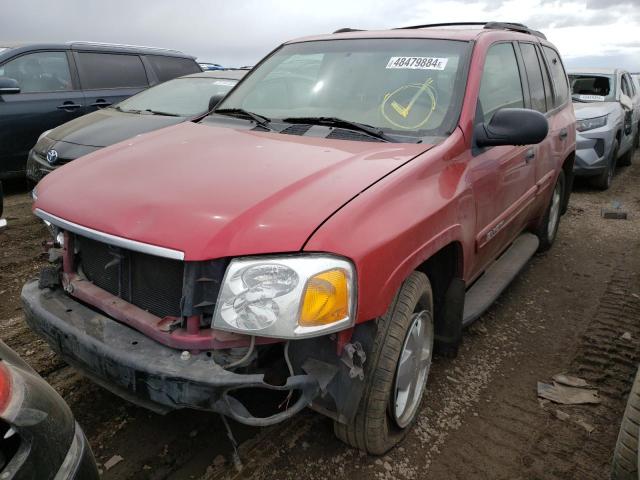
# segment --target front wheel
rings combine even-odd
[[[372,350],[365,364],[365,387],[355,418],[348,424],[334,422],[334,432],[340,440],[367,453],[377,455],[383,454],[402,440],[416,420],[430,369],[434,344],[433,305],[431,286],[426,275],[419,272],[413,272],[402,285],[391,306],[384,316],[376,320],[376,334]]]
[[[556,237],[560,221],[562,206],[562,202],[565,195],[565,175],[563,170],[561,170],[556,181],[549,205],[541,222],[538,228],[535,232],[539,239],[539,243],[538,252],[542,252],[548,250],[552,245]]]
[[[605,190],[609,189],[612,183],[614,176],[617,162],[617,158],[619,149],[619,145],[617,140],[615,140],[611,152],[611,154],[607,162],[606,169],[599,175],[593,178],[592,181],[593,186],[601,190]]]

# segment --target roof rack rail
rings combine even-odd
[[[168,52],[174,53],[185,54],[179,50],[158,47],[137,45],[125,44],[102,42],[78,41],[71,41],[66,43],[70,45],[97,46],[113,47],[124,48],[129,48],[149,50]]]
[[[534,35],[544,39],[546,39],[545,35],[539,31],[531,29],[523,24],[512,22],[450,22],[448,23],[441,23],[427,24],[411,26],[399,27],[394,29],[412,29],[433,28],[459,26],[481,26],[485,29],[499,29],[515,31]]]
[[[361,31],[365,31],[362,29],[356,29],[347,27],[345,28],[341,28],[337,30],[334,31],[333,34],[344,33]]]

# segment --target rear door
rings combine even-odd
[[[576,132],[575,127],[575,116],[571,102],[568,78],[558,52],[549,46],[541,45],[543,64],[543,75],[546,87],[549,82],[549,90],[547,94],[549,132],[548,136],[551,142],[551,149],[553,153],[553,169],[557,169],[572,152],[575,147]],[[538,176],[537,182],[540,190],[545,190],[550,184],[553,179],[550,172],[540,172],[543,176]],[[571,188],[566,188],[568,194]]]
[[[538,45],[532,42],[519,42],[519,47],[521,52],[526,74],[530,99],[530,108],[544,114],[549,122],[550,134],[540,144],[530,147],[530,151],[533,155],[532,159],[535,176],[536,186],[546,185],[553,179],[558,155],[555,151],[554,141],[554,135],[559,135],[562,125],[556,120],[553,94],[551,88],[551,81],[549,77]]]
[[[141,91],[150,85],[140,56],[135,54],[91,51],[75,51],[74,55],[80,80],[80,84],[84,92],[86,104],[86,113],[113,105]]]
[[[20,86],[20,93],[0,95],[0,178],[19,175],[24,171],[28,152],[35,144],[40,134],[82,114],[84,107],[84,99],[70,68],[69,57],[66,51],[39,51],[20,55],[9,60],[0,66],[0,76],[14,78]]]
[[[535,194],[534,161],[535,149],[529,146],[497,146],[475,150],[471,168],[473,177],[477,219],[476,238],[476,249],[478,256],[478,273],[484,269],[515,237],[523,228],[529,206]],[[525,98],[526,84],[522,63],[512,42],[493,44],[488,50],[483,70],[476,114],[476,123],[489,122],[494,113],[501,108],[523,108],[529,104],[528,92]]]

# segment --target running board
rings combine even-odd
[[[463,319],[463,327],[468,326],[482,315],[493,303],[518,274],[536,252],[539,245],[538,237],[530,233],[520,235],[511,245],[484,273],[465,294],[465,299]]]

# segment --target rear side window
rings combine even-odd
[[[511,43],[502,43],[490,47],[485,62],[481,83],[478,106],[484,122],[488,122],[496,111],[502,108],[524,108],[524,100],[520,74],[513,46]]]
[[[24,55],[9,61],[0,67],[0,76],[8,77],[17,81],[20,87],[22,93],[65,91],[72,89],[71,77],[66,52],[38,52]]]
[[[195,62],[191,59],[172,57],[167,57],[152,55],[147,56],[147,57],[158,77],[159,81],[163,82],[180,76],[198,72],[202,71]]]
[[[145,70],[141,60],[137,55],[98,53],[79,52],[77,57],[78,59],[78,71],[80,76],[81,84],[83,89],[103,89],[133,87],[147,87],[148,83]]]
[[[527,76],[531,97],[531,106],[533,109],[544,113],[547,109],[543,79],[541,67],[535,46],[529,43],[521,43],[520,46]]]
[[[555,50],[549,47],[543,46],[543,49],[548,62],[555,89],[555,94],[554,108],[563,104],[569,99],[569,92],[567,76],[558,54]]]

